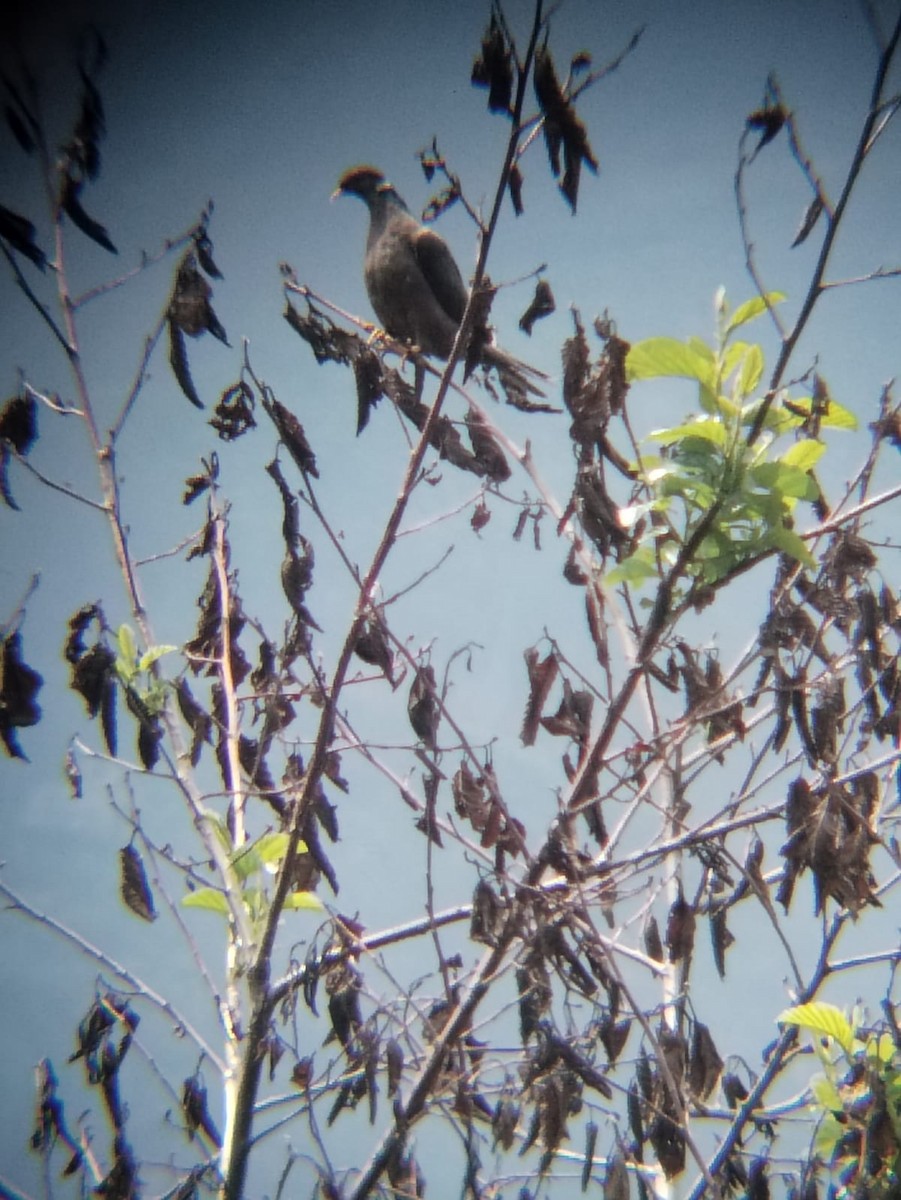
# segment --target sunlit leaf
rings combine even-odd
[[[265,864],[279,863],[286,855],[289,839],[288,834],[280,831],[274,831],[262,835],[254,844],[257,855],[260,861]],[[298,845],[298,852],[303,853],[307,852],[307,845],[301,841]]]
[[[781,1024],[795,1025],[810,1032],[830,1036],[847,1052],[851,1052],[854,1036],[852,1027],[840,1009],[826,1002],[813,1002],[785,1009],[776,1019]]]
[[[658,573],[656,565],[649,551],[642,549],[624,560],[605,575],[605,583],[610,586],[621,583],[628,583],[640,586],[645,581],[652,578],[656,578]]]
[[[627,375],[630,382],[659,377],[683,377],[696,380],[713,392],[715,384],[715,373],[713,363],[691,346],[668,337],[656,337],[639,342],[630,349],[626,362]]]
[[[139,659],[137,665],[138,672],[142,672],[146,671],[157,661],[162,657],[167,654],[175,652],[178,648],[174,645],[157,645],[148,649]]]
[[[289,835],[283,832],[277,831],[264,834],[254,842],[241,847],[233,856],[232,863],[236,874],[241,881],[245,880],[255,873],[261,870],[263,866],[280,862],[284,857],[287,850]],[[307,844],[300,840],[297,851],[302,854],[308,851]]]
[[[755,319],[772,307],[784,301],[786,297],[783,293],[776,291],[765,293],[765,298],[760,296],[754,297],[739,306],[726,324],[725,333],[727,337],[737,328]]]
[[[230,854],[234,848],[229,830],[225,821],[220,817],[214,813],[208,811],[205,818],[215,833],[222,847]]]
[[[893,1036],[887,1031],[876,1037],[870,1038],[866,1045],[867,1055],[878,1060],[883,1063],[891,1063],[894,1057],[896,1048]],[[898,1081],[901,1086],[901,1076]]]
[[[718,446],[724,446],[727,435],[723,422],[710,418],[687,423],[679,426],[653,431],[648,437],[668,445],[690,438],[698,438]]]
[[[809,470],[813,468],[822,456],[826,448],[823,443],[814,439],[804,439],[791,446],[781,457],[781,461],[786,464],[804,470]]]
[[[323,911],[324,907],[323,903],[315,893],[307,891],[298,891],[287,894],[284,905],[285,909],[296,910]]]
[[[137,655],[133,631],[127,624],[123,624],[118,628],[117,639],[120,659],[129,673],[133,671]]]
[[[818,1125],[813,1144],[813,1153],[821,1160],[827,1162],[831,1160],[837,1144],[846,1132],[847,1127],[838,1120],[831,1112],[827,1112]]]
[[[213,888],[205,887],[199,888],[183,897],[181,903],[183,907],[200,909],[220,913],[227,916],[229,912],[229,905],[223,892]]]
[[[840,404],[830,396],[826,411],[820,415],[819,420],[821,427],[856,431],[859,427],[858,419],[852,411]],[[809,411],[811,407],[812,401],[809,397],[796,402]]]
[[[727,347],[721,358],[720,368],[723,379],[727,379],[742,362],[752,343],[737,341]]]
[[[774,527],[770,532],[768,538],[769,542],[780,550],[814,571],[817,567],[817,563],[804,541],[797,534],[783,526],[779,525]]]
[[[811,1090],[818,1103],[825,1109],[829,1111],[841,1111],[843,1107],[841,1096],[833,1083],[823,1075],[818,1075],[811,1079],[810,1084]]]
[[[713,364],[715,360],[714,352],[707,342],[698,337],[690,336],[686,341],[686,345],[701,358]]]
[[[750,475],[759,486],[769,488],[783,496],[797,499],[814,500],[819,493],[814,481],[808,472],[780,461],[759,464],[751,470]]]
[[[752,344],[748,348],[743,359],[738,379],[738,388],[741,397],[746,397],[752,394],[759,384],[764,368],[764,358],[762,350],[756,344]]]

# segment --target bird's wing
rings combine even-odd
[[[447,244],[439,234],[428,228],[419,228],[413,239],[413,250],[421,271],[429,286],[445,313],[458,325],[462,320],[468,293],[457,265]]]

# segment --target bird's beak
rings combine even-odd
[[[330,197],[330,201],[334,201],[344,195],[343,188],[340,186],[334,190]]]

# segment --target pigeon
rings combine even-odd
[[[445,360],[449,357],[468,299],[468,290],[446,241],[436,232],[416,219],[383,173],[372,166],[357,166],[343,173],[333,196],[356,195],[366,203],[371,217],[364,261],[364,280],[371,305],[387,334],[417,347],[424,354]],[[503,385],[521,393],[543,394],[533,380],[548,378],[543,373],[514,358],[489,342],[480,350],[481,365],[498,369]]]

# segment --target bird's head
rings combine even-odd
[[[336,189],[332,195],[332,199],[345,195],[354,195],[360,197],[369,207],[380,196],[389,195],[400,201],[393,186],[377,168],[367,165],[360,165],[345,171],[340,178]]]

